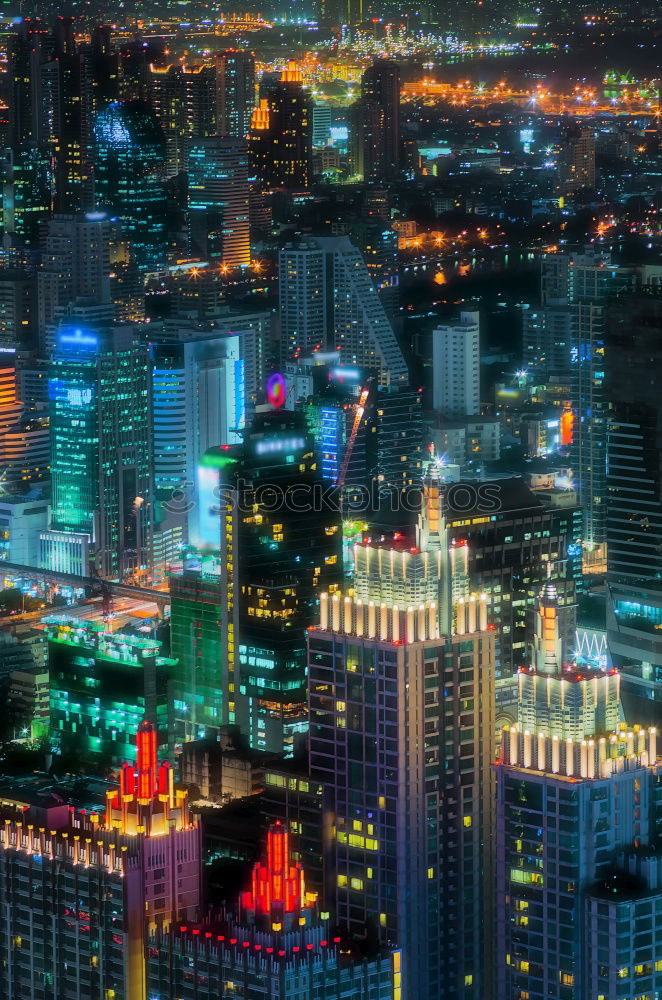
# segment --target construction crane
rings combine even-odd
[[[357,405],[353,422],[342,463],[336,484],[342,495],[342,491],[349,466],[355,442],[365,409],[373,379],[369,378],[365,383],[361,391]]]

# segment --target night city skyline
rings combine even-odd
[[[0,16],[0,1000],[662,1000],[662,82],[659,8],[652,3],[543,0],[421,0],[311,0],[221,5],[195,0],[99,5],[89,0],[15,0]]]

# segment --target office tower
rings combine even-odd
[[[217,557],[202,555],[197,565],[191,560],[186,560],[181,570],[172,568],[169,579],[171,602],[171,652],[176,663],[173,673],[172,686],[174,707],[171,740],[175,744],[217,735],[222,726],[235,722],[235,696],[228,687],[234,681],[227,667],[227,613],[224,603],[223,579]]]
[[[50,677],[50,733],[64,751],[74,749],[82,755],[97,754],[110,758],[114,764],[135,759],[134,733],[145,715],[153,719],[158,745],[164,745],[168,737],[168,687],[175,661],[160,654],[161,643],[151,638],[141,638],[121,633],[106,632],[103,625],[64,615],[55,615],[44,619],[48,648],[48,665]]]
[[[91,34],[91,48],[84,52],[85,60],[85,75],[90,116],[94,116],[109,104],[118,100],[120,95],[120,81],[121,67],[119,54],[113,46],[110,26],[102,25],[94,28]]]
[[[117,218],[120,234],[130,246],[131,257],[142,271],[164,263],[166,239],[165,231],[166,201],[161,175],[166,154],[164,133],[152,109],[146,102],[137,100],[111,104],[98,114],[94,123],[95,155],[95,193],[98,207]]]
[[[9,135],[9,145],[15,151],[24,144],[31,145],[39,144],[43,139],[41,130],[42,110],[40,65],[42,60],[42,48],[47,34],[46,27],[37,19],[26,18],[18,23],[8,40],[7,51],[8,77],[10,84],[8,99]]]
[[[245,433],[242,445],[211,450],[204,456],[199,473],[199,507],[196,543],[219,553],[218,573],[222,607],[226,618],[222,629],[226,650],[219,668],[228,721],[239,724],[253,748],[291,755],[307,729],[305,694],[307,628],[316,620],[320,591],[339,587],[342,577],[342,541],[339,510],[323,503],[323,480],[314,446],[301,413],[260,408]],[[191,698],[190,684],[184,701]]]
[[[190,144],[189,159],[188,215],[189,221],[189,246],[191,255],[220,265],[228,269],[247,268],[250,263],[249,189],[248,181],[249,169],[247,146],[243,141],[215,136],[207,139],[194,139]]]
[[[358,248],[362,254],[376,290],[387,315],[392,322],[397,318],[399,311],[399,258],[397,233],[388,226],[369,220],[360,220],[350,223],[346,228],[347,234],[354,246]]]
[[[29,245],[37,244],[40,224],[50,216],[52,195],[52,166],[48,154],[44,149],[33,144],[26,144],[15,150],[6,148],[2,153],[2,229],[5,236],[17,237]]]
[[[480,413],[480,314],[475,311],[462,311],[458,320],[441,324],[434,329],[432,335],[433,387],[433,406],[444,418],[457,419]]]
[[[103,306],[111,303],[110,280],[110,255],[111,225],[105,213],[91,212],[86,214],[72,215],[56,214],[46,223],[41,240],[41,262],[37,275],[38,323],[41,348],[45,347],[48,328],[68,305],[81,298],[88,298]]]
[[[446,635],[439,632],[439,604],[423,601],[414,606],[407,594],[403,605],[322,595],[319,626],[309,631],[309,758],[311,779],[325,786],[325,823],[326,891],[339,926],[358,936],[368,928],[383,944],[397,942],[403,952],[403,987],[407,995],[439,1000],[448,996],[489,996],[491,845],[493,790],[490,773],[494,736],[494,633],[487,628],[485,603],[469,617],[467,604],[458,607],[455,628]]]
[[[361,97],[350,109],[350,122],[352,153],[354,172],[366,181],[373,182],[397,178],[400,170],[400,69],[397,63],[387,59],[378,59],[364,72],[361,83]]]
[[[568,447],[573,473],[573,484],[584,512],[583,543],[590,559],[590,552],[599,562],[605,540],[606,462],[606,435],[607,401],[605,390],[604,308],[608,297],[627,289],[640,279],[635,270],[617,267],[605,251],[590,249],[582,252],[564,251],[547,255],[541,265],[541,311],[525,318],[524,341],[526,362],[532,362],[540,376],[567,386],[572,414],[572,440]]]
[[[497,777],[497,935],[497,997],[501,1000],[513,1000],[526,991],[533,1000],[545,997],[581,998],[592,996],[587,981],[595,962],[596,939],[591,932],[596,925],[587,919],[586,899],[594,881],[611,874],[619,853],[635,846],[643,848],[657,841],[659,820],[660,780],[655,731],[635,728],[578,740],[528,732],[515,727],[504,731],[500,761],[495,766]],[[606,973],[612,956],[606,955],[603,967]]]
[[[359,369],[338,367],[336,363],[337,355],[318,355],[326,360],[315,364],[311,358],[303,359],[286,374],[289,395],[291,387],[295,407],[303,413],[320,455],[322,479],[331,483],[337,483],[347,459],[343,486],[369,488],[374,473],[376,436],[374,432],[374,404],[377,393],[375,383],[367,379]],[[352,449],[347,457],[347,448]]]
[[[466,580],[470,590],[488,595],[488,622],[496,628],[495,670],[496,674],[497,722],[500,726],[517,718],[517,685],[514,672],[525,662],[527,642],[532,640],[532,624],[535,599],[547,577],[547,564],[552,565],[552,578],[559,593],[561,633],[569,645],[575,633],[574,602],[582,585],[581,554],[577,541],[581,533],[581,511],[576,507],[548,507],[518,478],[452,485],[443,481],[444,470],[433,468],[424,474],[424,503],[416,532],[394,532],[376,540],[357,543],[354,548],[354,578],[357,595],[363,599],[401,601],[401,597],[389,595],[394,580],[416,578],[433,584],[438,551],[449,555],[453,577]],[[464,592],[456,589],[455,598]],[[427,600],[436,599],[428,592]]]
[[[189,147],[192,140],[214,135],[217,131],[215,106],[216,94],[216,74],[213,67],[203,66],[187,66],[176,63],[165,66],[150,66],[150,86],[151,102],[165,136],[166,148],[165,176],[171,177],[187,170]]]
[[[389,496],[404,495],[411,490],[420,490],[423,476],[425,437],[422,409],[422,391],[404,386],[389,386],[379,390],[376,401],[376,419],[377,453],[376,476],[380,490],[387,491]],[[402,505],[395,515],[395,524],[402,526],[408,519],[406,509]]]
[[[87,107],[84,59],[77,47],[74,32],[74,18],[58,16],[46,59],[40,65],[40,112],[41,118],[40,141],[47,145],[54,162],[55,182],[55,207],[58,212],[70,213],[92,208],[92,167],[89,159],[90,137]]]
[[[240,49],[227,49],[216,56],[216,109],[217,135],[230,136],[245,140],[249,135],[253,110],[256,98],[255,61],[253,53]]]
[[[269,90],[265,105],[262,101],[255,109],[252,119],[249,147],[254,170],[264,187],[304,191],[309,188],[312,177],[312,100],[303,88],[303,77],[296,64],[291,63],[283,70],[280,80]]]
[[[357,366],[378,377],[382,385],[407,380],[407,365],[360,251],[345,236],[308,238],[299,243],[286,246],[279,254],[279,295],[282,351],[285,359],[290,360],[319,349],[337,350],[339,364]]]
[[[150,576],[152,476],[148,352],[130,327],[110,327],[96,331],[74,324],[60,327],[50,378],[52,454],[52,511],[51,530],[43,535],[42,565],[78,575],[96,574],[121,580],[129,575],[137,581]]]
[[[2,352],[25,351],[34,350],[36,346],[37,312],[34,291],[34,269],[26,267],[0,268],[0,346]]]
[[[328,914],[320,914],[316,894],[307,890],[303,867],[292,860],[288,830],[277,822],[268,830],[266,855],[253,869],[250,888],[241,893],[236,914],[224,911],[217,922],[172,927],[170,934],[158,932],[152,936],[148,977],[150,997],[176,995],[183,1000],[209,1000],[234,993],[239,983],[246,997],[266,996],[290,1000],[319,995],[328,1000],[400,1000],[401,951],[374,951],[364,956],[353,955],[348,943],[332,935]]]
[[[662,643],[658,626],[662,621],[662,593],[659,582],[662,571],[662,484],[660,476],[660,456],[662,452],[662,412],[656,384],[660,361],[659,335],[662,324],[662,303],[656,295],[639,295],[616,301],[607,308],[605,346],[606,376],[605,392],[610,404],[607,420],[607,512],[606,517],[608,589],[607,615],[610,652],[623,672],[623,702],[626,717],[656,724],[661,720]]]
[[[569,130],[562,147],[558,166],[559,180],[562,192],[572,195],[583,188],[594,188],[596,177],[596,153],[595,136],[591,130],[584,128],[578,128]]]
[[[619,860],[618,869],[591,887],[587,894],[586,907],[587,937],[589,944],[586,990],[588,996],[616,997],[659,992],[662,987],[662,962],[659,943],[662,932],[662,884],[661,857],[656,849],[639,848],[625,853]]]
[[[119,789],[108,790],[105,814],[70,811],[66,804],[21,810],[4,805],[0,844],[0,889],[4,903],[0,934],[0,947],[6,958],[0,968],[0,989],[3,995],[49,996],[112,997],[122,1000],[147,996],[148,935],[195,916],[201,903],[201,831],[189,815],[186,793],[174,789],[170,765],[157,763],[154,730],[146,721],[137,729],[137,765],[124,764]]]
[[[595,735],[615,731],[618,725],[620,709],[619,674],[614,670],[604,671],[595,664],[578,662],[574,654],[567,651],[560,633],[558,593],[555,586],[549,579],[538,598],[535,615],[535,636],[530,652],[528,665],[520,668],[518,675],[518,726],[522,731],[579,742]]]
[[[0,369],[0,465],[3,487],[26,490],[32,484],[46,479],[49,473],[50,453],[49,421],[45,408],[28,406],[17,398],[17,381],[15,367]]]

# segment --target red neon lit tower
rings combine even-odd
[[[306,892],[304,872],[300,864],[291,861],[289,833],[284,825],[277,821],[268,831],[266,860],[258,862],[253,869],[251,888],[241,894],[241,909],[251,922],[267,917],[272,924],[280,924],[284,927],[296,921],[304,910],[315,905],[317,898],[316,894]]]
[[[137,759],[136,765],[125,762],[121,768],[119,789],[107,792],[106,826],[116,828],[125,833],[163,834],[168,829],[184,829],[190,825],[186,791],[174,789],[174,772],[168,762],[159,763],[157,753],[157,735],[155,727],[147,720],[143,720],[136,733]]]

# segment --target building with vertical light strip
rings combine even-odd
[[[457,603],[452,633],[440,633],[438,604],[433,601],[399,605],[358,598],[322,595],[320,626],[309,631],[309,777],[324,786],[326,897],[339,925],[355,935],[374,933],[383,944],[397,945],[403,951],[403,985],[407,996],[440,1000],[445,997],[481,998],[489,994],[492,859],[491,848],[493,789],[490,773],[494,741],[494,632],[488,628],[485,599]]]
[[[121,768],[119,788],[108,791],[105,815],[76,813],[65,805],[32,814],[4,805],[0,836],[0,954],[0,992],[4,997],[23,996],[41,1000],[63,996],[112,998],[116,1000],[147,1000],[146,968],[148,936],[196,915],[201,903],[200,831],[188,812],[186,793],[174,789],[173,772],[167,763],[157,764],[155,730],[144,721],[137,732],[137,762]]]
[[[328,1000],[402,1000],[400,951],[375,948],[368,955],[361,955],[352,943],[332,934],[328,914],[319,912],[316,893],[308,892],[302,867],[291,859],[290,835],[283,825],[276,823],[268,830],[266,856],[253,867],[250,888],[241,893],[236,913],[221,912],[215,921],[180,925],[168,933],[158,930],[150,941],[149,1000],[211,1000],[238,995],[253,1000],[306,1000],[318,996]]]
[[[585,1000],[590,997],[650,996],[643,983],[646,967],[657,961],[652,939],[620,942],[628,907],[616,905],[627,898],[625,872],[638,873],[637,854],[659,843],[662,794],[662,777],[655,729],[619,724],[619,687],[616,672],[565,662],[559,630],[557,593],[549,579],[538,600],[535,637],[528,667],[519,672],[519,725],[504,728],[499,761],[495,766],[497,779],[496,870],[496,910],[497,1000]],[[615,956],[636,956],[642,982],[632,985],[629,960],[614,970]],[[657,893],[657,873],[648,871],[648,883],[639,880],[636,894]],[[628,980],[628,992],[608,990],[610,981]],[[601,903],[608,885],[612,885],[612,907]]]

